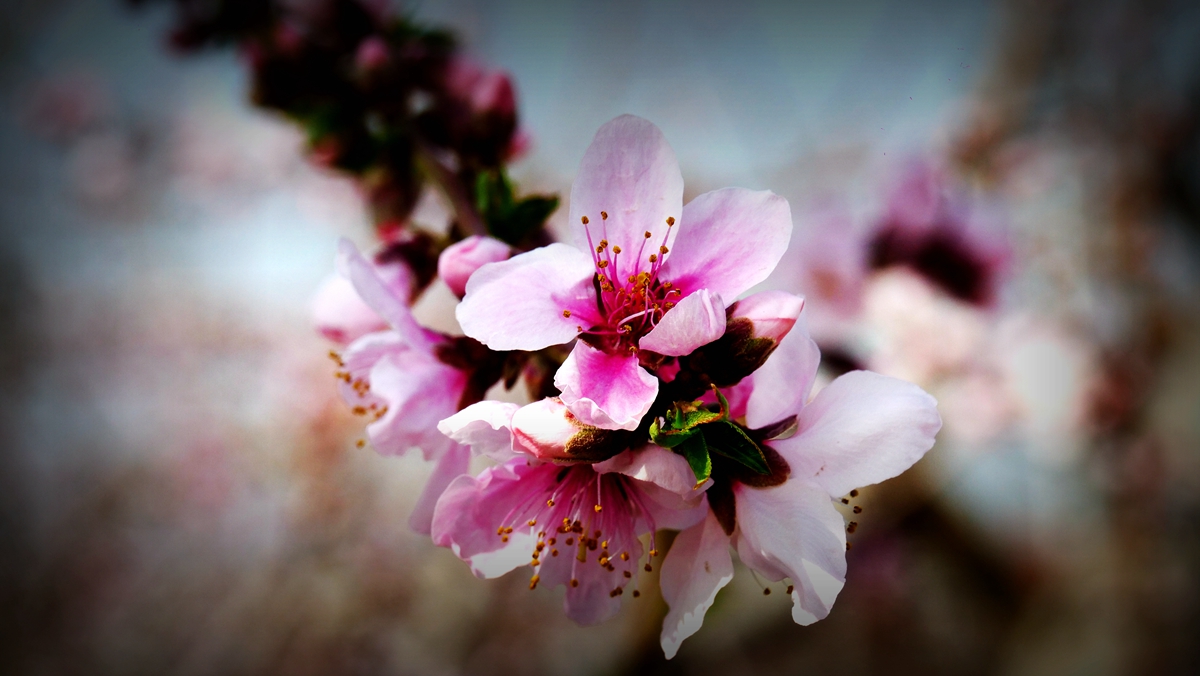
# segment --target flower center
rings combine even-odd
[[[670,281],[660,280],[659,275],[669,253],[666,243],[675,221],[674,217],[666,218],[667,228],[661,243],[655,246],[651,243],[652,233],[646,231],[635,253],[623,250],[618,244],[610,246],[606,232],[607,212],[600,211],[602,236],[598,243],[594,240],[587,215],[582,218],[595,268],[593,283],[600,322],[589,328],[579,327],[580,331],[591,343],[610,352],[626,351],[636,353],[640,338],[653,329],[662,318],[685,293]],[[570,311],[564,311],[564,316],[570,317]]]
[[[645,508],[637,491],[627,487],[625,477],[615,474],[600,474],[587,465],[564,467],[547,464],[538,470],[556,473],[553,488],[548,498],[542,489],[527,496],[511,509],[499,523],[496,533],[506,543],[514,532],[524,531],[536,537],[530,563],[535,572],[530,581],[530,589],[534,589],[541,578],[541,566],[554,566],[558,577],[576,588],[586,566],[596,566],[614,576],[611,596],[621,595],[626,582],[632,579],[642,552],[638,535],[638,524],[648,528],[650,533],[650,557],[658,555],[654,545],[655,524],[653,518]],[[648,572],[653,568],[648,561],[644,567]]]

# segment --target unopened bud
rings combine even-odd
[[[437,267],[439,276],[458,297],[464,296],[468,279],[479,268],[488,263],[506,260],[511,254],[511,248],[506,244],[496,239],[479,235],[473,235],[445,249],[439,257]]]
[[[515,446],[543,460],[554,461],[575,461],[598,462],[612,457],[628,446],[629,433],[622,430],[604,430],[583,424],[571,414],[559,398],[555,397],[536,401],[517,410],[512,417],[512,429]]]
[[[747,318],[753,323],[753,334],[755,338],[769,338],[777,343],[783,339],[796,323],[804,306],[804,298],[799,296],[782,291],[773,290],[758,293],[737,302],[730,309],[731,318]]]

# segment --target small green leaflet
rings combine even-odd
[[[676,452],[682,454],[688,462],[697,480],[697,485],[701,484],[710,477],[712,469],[711,457],[702,433],[695,433],[688,436],[683,442],[678,445]]]
[[[476,206],[488,227],[490,234],[509,244],[516,244],[545,222],[546,218],[557,208],[559,201],[556,196],[532,196],[517,200],[514,195],[513,186],[504,171],[482,172],[478,177],[475,188]]]
[[[708,411],[700,401],[676,403],[662,418],[652,423],[650,430],[651,440],[660,446],[673,449],[687,459],[697,479],[697,485],[710,478],[712,468],[711,451],[741,464],[760,474],[769,474],[770,470],[762,451],[740,426],[728,419],[728,402],[718,389],[714,388],[721,407],[720,412]]]
[[[739,425],[727,420],[723,420],[716,424],[705,428],[704,433],[708,447],[713,452],[740,463],[760,474],[769,474],[770,470],[763,452],[759,447],[745,432]]]

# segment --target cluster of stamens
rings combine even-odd
[[[582,216],[581,221],[584,226],[595,268],[594,281],[598,319],[593,326],[576,325],[580,333],[595,336],[612,351],[636,352],[639,339],[655,327],[666,312],[673,308],[683,295],[683,291],[671,282],[658,279],[669,250],[666,244],[675,221],[674,217],[666,218],[667,230],[660,244],[647,255],[646,248],[653,235],[646,231],[636,254],[624,251],[619,245],[610,245],[606,235],[598,242],[594,241],[587,216]],[[601,211],[602,229],[606,232],[607,212]],[[563,317],[571,317],[571,310],[563,310]]]
[[[633,579],[642,548],[636,530],[640,522],[648,525],[651,539],[650,558],[658,555],[653,543],[654,533],[653,519],[643,507],[638,493],[627,486],[625,478],[619,475],[597,473],[589,466],[556,467],[547,465],[545,470],[558,472],[554,488],[549,498],[542,492],[523,501],[510,510],[495,531],[501,542],[507,543],[516,530],[524,531],[536,536],[529,565],[535,570],[528,587],[535,590],[542,576],[538,573],[545,564],[569,565],[571,575],[564,581],[572,587],[578,587],[584,566],[597,566],[608,573],[621,575],[610,592],[611,597],[622,595],[627,581]],[[648,558],[643,570],[653,571]],[[569,564],[560,559],[561,555],[571,556]],[[636,589],[632,595],[641,596]]]

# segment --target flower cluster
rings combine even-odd
[[[602,127],[586,152],[569,197],[574,244],[552,243],[522,252],[488,237],[464,240],[442,251],[436,271],[461,300],[455,311],[465,336],[442,335],[419,326],[409,310],[410,286],[383,262],[366,260],[349,242],[342,245],[338,269],[383,329],[364,321],[336,336],[350,343],[338,357],[345,397],[358,413],[372,417],[366,431],[378,451],[397,454],[416,447],[438,463],[411,522],[462,559],[481,577],[495,577],[528,565],[531,587],[564,585],[566,616],[582,624],[601,622],[616,613],[627,590],[639,597],[644,572],[661,567],[660,589],[670,608],[661,637],[668,657],[697,629],[716,594],[733,577],[732,548],[744,564],[770,581],[788,580],[795,620],[803,625],[826,617],[845,580],[846,524],[833,502],[850,492],[904,472],[931,447],[941,423],[933,398],[914,385],[863,370],[847,373],[811,396],[820,357],[802,322],[804,298],[777,290],[744,295],[770,275],[788,247],[792,226],[789,204],[773,193],[731,188],[708,192],[683,205],[683,181],[674,153],[656,126],[635,116],[621,116]],[[484,398],[497,381],[511,388],[524,377],[533,401],[524,405]],[[495,463],[474,476],[466,472],[471,453]],[[680,530],[669,552],[659,551],[656,532]]]

